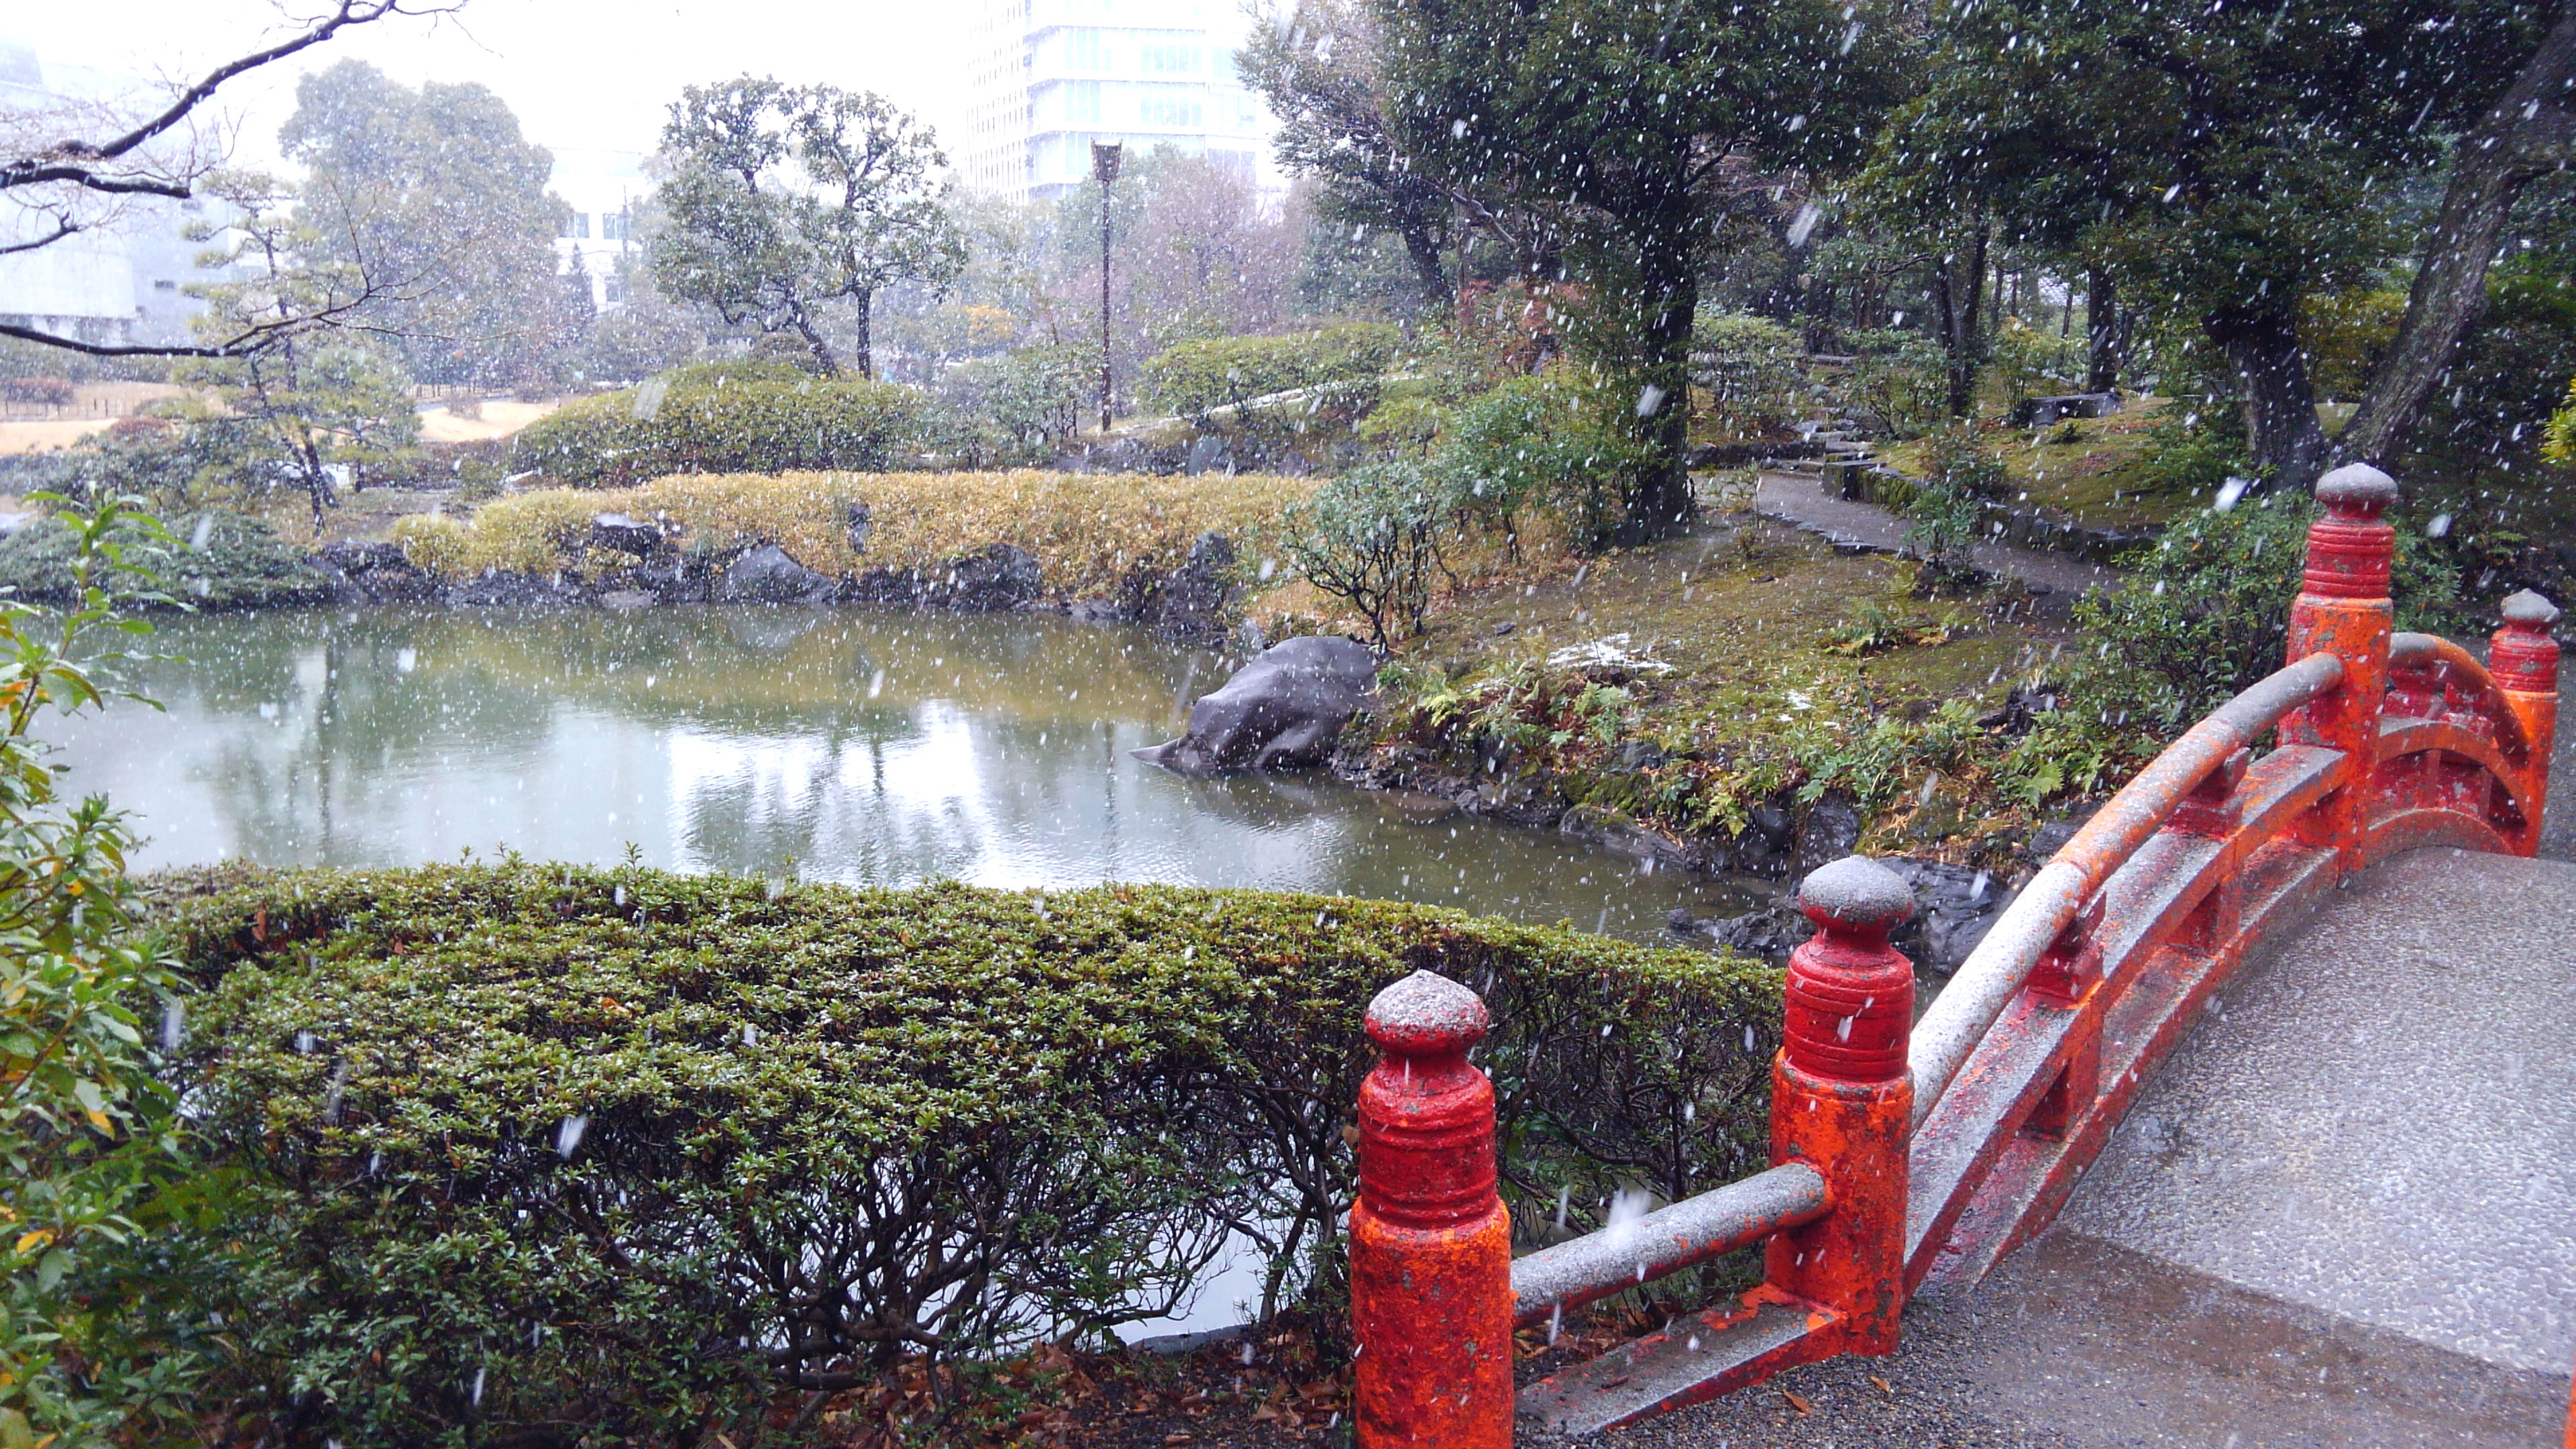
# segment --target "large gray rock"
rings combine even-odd
[[[558,576],[541,577],[510,571],[488,570],[483,573],[451,584],[444,590],[444,600],[450,607],[494,607],[517,608],[567,607],[587,604],[587,595]]]
[[[1289,639],[1269,648],[1193,705],[1188,732],[1170,743],[1136,752],[1137,757],[1182,773],[1213,773],[1302,767],[1322,763],[1331,753],[1343,728],[1363,705],[1376,683],[1377,659],[1367,647],[1344,637],[1309,636]]]
[[[945,572],[923,578],[920,602],[926,606],[972,612],[1003,612],[1017,609],[1037,599],[1042,591],[1042,569],[1037,559],[1017,546],[998,542],[946,561]]]
[[[762,544],[744,553],[726,569],[713,590],[715,602],[790,604],[829,602],[835,589],[832,579],[806,568],[774,544]]]
[[[1158,579],[1140,580],[1129,591],[1134,597],[1132,615],[1162,637],[1184,642],[1214,645],[1224,641],[1226,633],[1221,616],[1233,593],[1230,578],[1237,557],[1230,541],[1215,532],[1204,532],[1194,542],[1184,566]]]
[[[607,512],[594,515],[590,526],[589,543],[591,547],[630,554],[639,558],[649,557],[663,545],[664,535],[656,525],[624,513]]]
[[[1831,788],[1812,804],[1797,826],[1794,842],[1793,874],[1802,877],[1854,852],[1861,836],[1863,821],[1857,805],[1845,791]]]

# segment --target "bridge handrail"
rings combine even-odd
[[[1948,982],[1913,1031],[1909,1060],[1915,1086],[1914,1123],[1921,1125],[1994,1023],[2026,985],[2035,966],[2115,870],[2166,823],[2187,797],[2218,767],[2291,712],[2332,691],[2345,675],[2341,659],[2319,652],[2272,674],[2222,705],[2167,748],[2095,814],[2033,877]]]
[[[1563,1309],[1574,1308],[1649,1283],[1761,1241],[1780,1230],[1814,1221],[1826,1213],[1830,1201],[1824,1178],[1811,1166],[1790,1162],[1668,1206],[1627,1225],[1592,1232],[1515,1259],[1511,1273],[1517,1326],[1534,1324]]]
[[[2523,721],[2502,703],[2502,689],[2485,665],[2466,649],[2451,640],[2423,633],[2402,632],[2392,635],[2389,656],[2391,670],[2430,670],[2443,678],[2461,680],[2478,697],[2480,716],[2493,724],[2498,731],[2497,742],[2513,759],[2529,759],[2533,742],[2527,736]]]

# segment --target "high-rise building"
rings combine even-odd
[[[953,148],[969,186],[989,194],[1045,199],[1061,196],[1091,177],[1093,142],[1123,143],[1133,158],[1162,147],[1211,158],[1267,185],[1275,180],[1269,140],[1272,123],[1258,93],[1244,86],[1233,63],[1246,21],[1230,0],[981,0],[971,43],[970,93],[964,143]]]
[[[591,284],[595,305],[603,310],[626,301],[627,268],[641,261],[641,234],[637,227],[637,210],[653,191],[654,183],[644,174],[644,153],[584,147],[549,147],[553,162],[548,189],[572,208],[561,224],[556,241],[559,267],[569,272],[577,256]]]

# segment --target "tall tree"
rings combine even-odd
[[[1803,0],[1743,5],[1681,0],[1650,6],[1627,0],[1565,0],[1540,7],[1517,0],[1372,0],[1383,57],[1383,89],[1397,146],[1448,183],[1513,206],[1555,210],[1592,255],[1592,302],[1628,315],[1622,363],[1638,375],[1637,421],[1661,462],[1623,484],[1624,538],[1653,537],[1686,523],[1693,509],[1685,465],[1689,339],[1702,263],[1715,218],[1738,206],[1766,204],[1785,171],[1833,166],[1859,150],[1887,99],[1889,42],[1895,33],[1882,5]]]
[[[793,86],[748,76],[685,90],[663,131],[662,148],[670,173],[658,194],[666,223],[651,241],[653,276],[670,297],[711,305],[729,323],[797,333],[827,374],[841,369],[825,330],[825,305],[845,301],[855,315],[853,365],[861,376],[875,375],[870,322],[877,292],[901,279],[942,291],[966,266],[964,234],[951,212],[952,184],[940,175],[948,165],[930,130],[874,93],[853,93],[826,85]]]
[[[2031,243],[2103,267],[2128,307],[2158,312],[2199,332],[2241,396],[2257,466],[2294,487],[2314,478],[2328,455],[2297,331],[2302,298],[2357,283],[2411,250],[2410,187],[2444,159],[2446,138],[2490,110],[2535,48],[2560,0],[2309,0],[2276,6],[2157,0],[2110,6],[2083,0],[1949,0],[1934,16],[1937,50],[1927,91],[1887,126],[1872,179],[1883,206],[1939,211],[1991,210],[2007,244]]]
[[[298,106],[279,136],[287,155],[308,168],[300,204],[324,254],[382,279],[395,290],[366,309],[367,320],[394,337],[416,376],[434,382],[504,382],[551,370],[561,289],[554,240],[568,209],[545,189],[553,168],[550,153],[526,140],[509,106],[483,85],[429,82],[414,91],[360,60],[344,60],[298,83]]]
[[[2444,200],[2426,231],[2399,338],[2376,370],[2356,416],[2334,443],[2338,456],[2387,463],[2401,455],[2464,338],[2486,312],[2488,269],[2516,200],[2533,181],[2576,162],[2576,158],[2576,0],[2561,0],[2554,22],[2505,90],[2453,148]]]
[[[336,0],[287,37],[218,65],[193,83],[174,86],[166,102],[137,112],[114,106],[0,109],[0,198],[28,219],[26,233],[0,241],[0,256],[33,252],[114,222],[126,203],[146,196],[188,201],[201,183],[218,173],[227,150],[220,126],[205,125],[203,113],[223,86],[242,75],[326,42],[350,27],[398,15],[432,15],[453,12],[463,0]],[[264,317],[247,331],[184,345],[98,343],[56,334],[29,325],[0,321],[0,335],[94,356],[236,356],[279,344],[290,334],[336,325],[346,313]]]
[[[1283,168],[1321,182],[1319,218],[1328,225],[1387,229],[1401,238],[1426,305],[1445,310],[1454,294],[1442,256],[1458,204],[1450,187],[1402,148],[1388,119],[1377,33],[1371,12],[1350,0],[1303,0],[1291,14],[1272,12],[1256,24],[1238,59],[1243,76],[1263,94],[1279,125],[1274,144]]]

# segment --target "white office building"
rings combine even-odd
[[[575,147],[548,147],[554,162],[548,189],[572,208],[555,241],[560,270],[569,271],[577,254],[592,286],[594,303],[603,310],[624,302],[622,267],[631,259],[640,263],[641,239],[635,228],[636,214],[654,187],[643,171],[645,157],[642,152]]]
[[[188,227],[206,218],[208,202],[136,195],[105,203],[93,196],[74,199],[91,227],[34,249],[0,253],[0,320],[102,345],[153,345],[190,342],[189,321],[204,307],[182,289],[211,275],[194,264],[214,243],[188,240]],[[30,47],[0,39],[0,110],[15,119],[68,127],[74,134],[109,135],[111,127],[168,105],[168,92],[138,77],[43,62]],[[0,246],[36,240],[56,230],[57,217],[22,199],[0,198]]]
[[[1092,143],[1123,143],[1132,158],[1164,146],[1239,168],[1267,189],[1279,184],[1269,142],[1271,122],[1260,96],[1239,81],[1233,59],[1248,21],[1230,0],[977,0],[965,136],[949,148],[970,187],[989,194],[1051,200],[1086,182],[1092,174]]]

